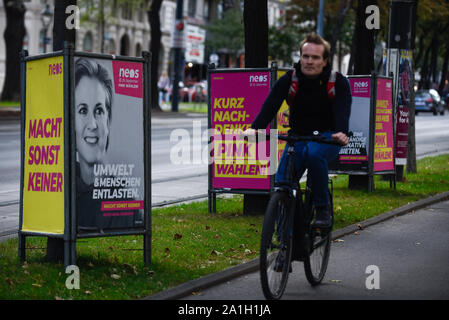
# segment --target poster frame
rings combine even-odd
[[[270,174],[270,189],[253,189],[213,188],[213,178],[212,174],[213,168],[213,160],[208,165],[208,213],[216,213],[216,198],[217,194],[233,194],[256,195],[270,195],[274,187],[275,174]],[[270,77],[269,86],[270,91],[276,81],[275,72],[276,69],[274,65],[270,68],[216,68],[214,64],[210,64],[207,71],[208,93],[208,130],[212,130],[212,116],[211,109],[212,111],[211,94],[211,78],[212,74],[217,74],[253,72],[268,72]],[[212,136],[209,136],[208,145],[209,150],[209,155],[211,155],[212,149]],[[274,118],[270,123],[270,128],[275,129],[276,127],[276,122]]]
[[[21,261],[26,261],[26,236],[41,236],[57,238],[62,238],[64,242],[64,266],[76,264],[76,239],[132,235],[143,235],[143,254],[145,264],[151,264],[152,217],[151,212],[151,114],[150,106],[151,102],[150,88],[151,80],[150,66],[151,60],[151,53],[143,50],[142,57],[133,57],[75,51],[72,45],[66,43],[63,50],[28,57],[28,51],[23,50],[21,54],[21,65],[20,69],[21,77],[21,154],[20,189],[19,226],[18,234],[19,242],[18,254]],[[143,227],[128,227],[80,234],[77,230],[76,203],[76,178],[75,169],[76,163],[75,126],[74,61],[75,57],[83,57],[107,60],[116,60],[142,63],[143,73],[143,94],[142,98],[143,118],[143,146],[144,204]],[[26,66],[27,62],[58,56],[62,56],[64,69],[63,82],[64,156],[64,234],[56,234],[38,232],[22,231],[23,221],[23,202],[25,143],[26,104]]]
[[[345,77],[348,79],[368,78],[370,82],[370,99],[369,122],[369,127],[368,148],[369,152],[368,157],[368,166],[366,170],[357,170],[329,169],[329,174],[344,174],[351,175],[368,176],[369,180],[368,186],[369,192],[373,191],[374,183],[374,175],[387,175],[390,179],[390,188],[392,185],[396,186],[395,179],[396,175],[395,162],[395,125],[395,116],[394,112],[395,108],[394,103],[394,82],[393,77],[389,76],[379,75],[373,72],[371,75],[349,75]],[[376,113],[377,101],[377,79],[388,79],[392,81],[392,118],[391,116],[393,135],[393,170],[374,171],[374,158],[375,136]]]

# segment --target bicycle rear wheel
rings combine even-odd
[[[306,277],[310,284],[313,286],[317,285],[321,283],[325,275],[327,268],[329,260],[331,244],[331,228],[328,230],[321,230],[310,228],[307,236],[309,255],[308,253],[304,261],[304,266]],[[333,219],[333,214],[331,211],[331,219]],[[332,211],[332,201],[330,207]]]
[[[287,282],[291,266],[292,240],[291,230],[292,228],[292,221],[290,211],[293,204],[287,193],[277,192],[270,199],[265,216],[264,221],[260,251],[260,275],[263,292],[266,299],[280,299],[284,292]]]

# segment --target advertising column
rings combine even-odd
[[[76,212],[78,233],[93,233],[106,230],[111,231],[118,229],[143,228],[144,191],[144,153],[143,102],[143,64],[139,62],[99,59],[88,57],[75,57],[75,125],[76,147]]]

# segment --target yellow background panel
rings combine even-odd
[[[25,131],[24,175],[23,196],[23,216],[22,231],[56,234],[64,234],[64,160],[63,85],[63,56],[31,61],[27,62],[26,69],[26,108]],[[47,174],[52,173],[61,179],[52,181],[50,191],[39,191],[41,183],[32,176]],[[32,159],[40,153],[30,152],[37,148],[47,148],[54,145],[51,157],[45,157],[48,163],[43,163]],[[29,128],[35,126],[36,130],[31,129],[34,133],[38,132],[39,122],[41,122],[44,135],[38,134],[34,137]],[[52,130],[49,121],[53,121],[53,125],[58,125]],[[45,127],[45,120],[48,121]]]

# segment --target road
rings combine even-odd
[[[207,193],[207,162],[202,157],[202,152],[207,146],[207,139],[203,138],[201,144],[198,143],[207,128],[207,115],[185,115],[183,116],[156,116],[152,118],[152,169],[152,201],[153,207],[186,199],[204,198]],[[18,213],[20,170],[20,121],[0,121],[0,237],[6,233],[14,233],[18,225]],[[449,152],[449,115],[435,117],[432,115],[420,114],[416,119],[417,158],[428,155]],[[184,152],[172,152],[172,157],[169,156],[171,151],[181,150],[181,141],[186,142]],[[181,162],[183,154],[185,158]]]

